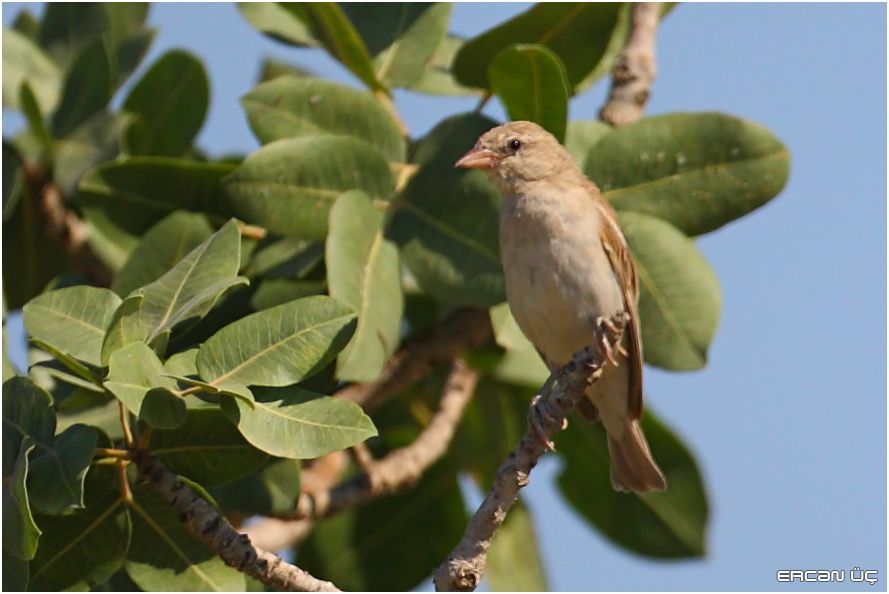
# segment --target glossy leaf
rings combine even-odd
[[[382,155],[365,142],[354,138],[338,136],[317,135],[277,141],[267,145],[248,157],[225,182],[235,214],[247,221],[263,226],[273,233],[304,239],[320,239],[326,235],[329,211],[336,198],[345,190],[360,189],[375,199],[387,199],[393,191],[393,178],[388,164]]]
[[[468,41],[458,53],[454,61],[453,68],[457,81],[465,85],[490,90],[488,68],[497,53],[513,43],[543,44],[561,58],[565,67],[569,83],[573,89],[610,57],[608,52],[611,40],[621,16],[622,3],[540,3],[523,13]]]
[[[152,433],[150,447],[152,454],[158,457],[171,471],[207,486],[219,485],[238,479],[255,471],[267,461],[268,455],[247,443],[238,430],[217,407],[189,409],[184,424],[173,430],[159,430]]]
[[[678,113],[648,118],[613,131],[601,139],[586,156],[585,174],[598,184],[616,209],[657,216],[669,222],[689,236],[714,230],[763,205],[779,193],[787,181],[789,169],[789,154],[785,146],[767,130],[760,125],[730,116],[714,113]]]
[[[266,82],[282,76],[287,76],[299,78],[314,76],[314,73],[300,66],[270,57],[265,57],[262,62],[258,79],[259,83]],[[249,3],[254,6],[265,3]]]
[[[133,493],[136,501],[130,505],[133,525],[132,539],[125,566],[128,575],[144,591],[243,591],[245,586],[242,574],[229,567],[202,542],[189,534],[179,520],[174,510],[146,484],[135,486]]]
[[[17,452],[12,454],[14,461],[10,476],[4,476],[3,487],[3,520],[2,543],[4,552],[8,552],[17,559],[26,561],[32,559],[36,552],[41,532],[34,520],[29,502],[26,482],[28,478],[29,466],[28,458],[35,446],[32,440],[26,437],[21,443]]]
[[[95,429],[78,423],[68,428],[54,438],[51,443],[38,443],[32,459],[29,482],[31,504],[35,511],[47,514],[60,514],[70,509],[83,507],[83,487],[84,479],[92,461],[96,445],[97,436]]]
[[[25,325],[30,335],[75,358],[95,366],[100,366],[102,342],[115,310],[122,302],[117,295],[107,289],[84,286],[76,286],[49,292],[36,297],[24,306],[23,316]]]
[[[503,355],[492,372],[498,378],[508,382],[538,387],[549,377],[550,372],[531,342],[524,335],[510,312],[508,304],[504,303],[490,308],[490,314],[496,343],[506,351]]]
[[[135,342],[110,354],[108,379],[104,382],[104,386],[121,401],[130,412],[155,427],[161,429],[170,429],[180,425],[185,419],[185,404],[182,398],[173,393],[177,388],[176,382],[165,375],[165,371],[160,361],[152,350],[145,343]],[[165,401],[164,405],[154,402],[147,402],[147,395],[153,391],[151,399]],[[152,390],[155,388],[164,388],[165,392]]]
[[[203,123],[208,109],[209,93],[209,82],[202,61],[187,52],[180,50],[173,50],[161,56],[132,89],[123,104],[123,110],[135,116],[135,120],[127,130],[126,141],[127,151],[134,155],[152,155],[177,157],[188,149]]]
[[[39,39],[41,44],[55,60],[66,68],[84,45],[104,35],[113,40],[120,39],[139,30],[146,21],[149,5],[145,3],[98,3],[83,5],[72,3],[55,3],[46,7],[40,26]]]
[[[281,3],[273,2],[240,2],[237,7],[242,16],[256,29],[277,40],[300,47],[304,47],[317,45],[317,41],[312,35],[307,25],[296,14]]]
[[[3,425],[2,438],[3,464],[2,471],[4,477],[11,475],[23,440],[30,437],[32,444],[40,443],[47,444],[52,442],[56,425],[55,414],[52,407],[52,399],[48,392],[37,386],[30,378],[23,376],[16,376],[4,382],[2,390],[2,413]]]
[[[377,79],[368,49],[341,6],[333,2],[318,2],[314,3],[292,3],[287,5],[288,9],[294,12],[307,26],[313,37],[334,57],[370,88],[376,90],[385,90],[381,82]]]
[[[401,162],[405,157],[405,144],[400,131],[383,105],[369,94],[344,85],[320,79],[307,78],[281,77],[259,85],[242,98],[241,102],[247,114],[251,127],[259,140],[264,144],[280,139],[325,133],[353,136],[368,142],[390,161]]]
[[[256,447],[277,457],[300,459],[316,458],[337,450],[345,449],[376,435],[377,431],[369,417],[354,403],[341,399],[319,395],[294,386],[281,389],[254,389],[255,403],[249,404],[241,399],[225,398],[222,402],[222,408],[248,441]]]
[[[308,281],[271,278],[263,281],[250,299],[250,305],[256,310],[263,310],[307,296],[325,294],[327,284],[323,281]]]
[[[220,183],[221,178],[234,170],[235,165],[222,162],[209,163],[158,157],[133,157],[118,160],[100,165],[87,173],[81,181],[79,189],[80,197],[88,208],[101,209],[110,221],[129,232],[141,235],[166,215],[178,209],[207,213],[224,219],[231,216],[227,198]]]
[[[569,90],[565,68],[556,54],[544,46],[535,44],[514,44],[500,51],[490,63],[488,74],[491,91],[499,96],[512,120],[529,120],[540,125],[560,140],[564,140],[567,121]]]
[[[35,96],[26,79],[22,84],[19,95],[19,104],[31,132],[43,148],[47,157],[51,151],[52,143],[52,138],[46,127],[46,123]]]
[[[365,43],[372,57],[377,79],[388,87],[404,87],[415,81],[423,74],[425,65],[430,59],[446,32],[450,16],[450,3],[424,3],[394,2],[373,5],[365,3],[344,3],[341,7]]]
[[[55,137],[65,137],[91,116],[108,105],[112,94],[112,67],[109,48],[105,40],[100,38],[92,41],[82,47],[67,71],[58,108],[53,114],[51,121],[51,127]]]
[[[54,148],[55,156],[53,178],[66,197],[74,194],[82,176],[95,165],[113,159],[119,152],[121,136],[129,121],[128,117],[118,114],[99,112],[90,118],[65,138],[56,140]]]
[[[223,509],[236,511],[247,514],[276,515],[292,513],[295,508],[300,495],[300,483],[301,461],[282,459],[272,461],[257,472],[222,486],[211,489],[211,493]]]
[[[608,133],[612,130],[611,126],[599,121],[593,120],[572,120],[567,126],[564,145],[580,167],[586,162],[586,158],[592,147]]]
[[[130,539],[131,523],[122,499],[118,492],[91,480],[86,488],[86,509],[64,516],[37,516],[43,532],[37,553],[31,564],[31,579],[32,589],[49,591],[84,590],[105,582],[123,565]],[[109,473],[102,475],[102,481],[114,481],[114,476]]]
[[[2,100],[4,107],[19,108],[19,92],[23,82],[28,82],[42,113],[51,113],[57,104],[61,93],[62,75],[58,68],[35,43],[17,31],[4,28],[2,38],[3,73],[2,78]]]
[[[439,465],[427,471],[415,487],[397,495],[378,499],[369,505],[351,509],[317,524],[310,537],[298,552],[300,566],[315,575],[323,575],[343,589],[353,591],[406,591],[417,588],[448,553],[461,536],[467,517],[453,470]],[[392,571],[392,558],[398,559],[399,571]]]
[[[34,15],[25,7],[17,14],[12,23],[12,29],[20,33],[32,41],[36,41],[39,31],[40,23]]]
[[[372,202],[361,192],[354,191],[345,193],[338,198],[331,211],[330,229],[326,245],[326,263],[330,296],[357,311],[358,318],[354,336],[338,358],[337,375],[338,379],[367,382],[376,379],[386,362],[398,347],[403,301],[397,246],[383,237],[383,215],[375,210]]]
[[[620,222],[634,257],[640,289],[639,308],[644,356],[647,363],[670,370],[691,370],[701,368],[706,364],[708,348],[716,332],[721,302],[719,283],[714,271],[692,241],[666,222],[650,216],[626,212],[620,214]]]
[[[213,230],[205,216],[200,214],[177,211],[167,216],[146,232],[121,269],[115,274],[111,288],[119,295],[124,296],[136,289],[155,281],[196,248],[212,234]]]
[[[407,184],[400,197],[387,229],[387,236],[399,245],[402,257],[423,291],[443,303],[488,306],[502,302],[505,298],[498,246],[498,227],[500,195],[481,172],[454,169],[453,163],[473,145],[482,133],[494,126],[495,122],[481,116],[471,114],[452,117],[439,124],[418,145],[415,157],[421,167]]]
[[[488,555],[485,576],[489,587],[493,592],[514,591],[533,591],[544,592],[549,590],[531,514],[520,499],[512,508],[505,522],[495,533]]]
[[[669,488],[664,492],[641,495],[614,492],[609,477],[609,459],[604,429],[600,423],[571,423],[568,429],[556,437],[557,450],[563,459],[564,465],[558,479],[560,489],[572,507],[595,528],[616,544],[638,554],[658,558],[678,558],[701,557],[705,554],[708,511],[707,496],[700,473],[692,455],[676,436],[648,410],[645,415],[642,424],[652,452],[667,478]]]
[[[286,386],[300,381],[317,372],[333,359],[349,340],[355,329],[355,314],[338,302],[328,297],[316,296],[297,300],[247,316],[225,327],[207,340],[198,351],[197,365],[202,379],[215,385],[230,381],[244,385]]]
[[[5,549],[2,550],[2,590],[8,592],[23,592],[27,590],[29,578],[29,563],[16,557]]]
[[[468,95],[476,93],[473,89],[460,85],[454,78],[452,72],[452,63],[456,54],[463,45],[464,39],[448,34],[441,41],[424,68],[423,74],[408,86],[409,90],[436,95]]]

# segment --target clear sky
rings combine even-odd
[[[647,372],[647,401],[687,442],[699,460],[711,499],[709,554],[702,562],[650,562],[611,546],[560,501],[553,484],[558,462],[546,459],[535,471],[527,491],[553,590],[784,590],[774,579],[778,569],[878,569],[881,589],[886,589],[886,135],[886,6],[882,4],[741,4],[701,5],[683,4],[664,21],[658,40],[659,74],[648,113],[715,110],[755,120],[767,126],[791,148],[791,181],[781,196],[756,213],[702,238],[698,243],[720,277],[724,302],[720,326],[706,370],[688,374]],[[253,86],[261,56],[268,55],[300,63],[333,79],[355,83],[352,77],[319,51],[288,48],[258,35],[242,20],[233,5],[157,4],[149,19],[160,30],[147,61],[176,46],[191,50],[206,62],[212,85],[212,108],[198,143],[212,155],[257,148],[237,100]],[[422,133],[443,117],[473,107],[473,99],[445,99],[400,93],[396,102],[413,134]],[[461,4],[454,7],[451,30],[472,36],[526,8],[527,4]],[[595,119],[606,89],[601,83],[571,103],[571,119]],[[22,5],[3,6],[3,22],[9,24]],[[503,119],[502,108],[493,100],[486,112]],[[869,588],[848,582],[833,589]]]

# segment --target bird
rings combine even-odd
[[[639,290],[634,263],[615,212],[597,186],[585,176],[571,155],[552,134],[531,121],[513,121],[495,127],[481,135],[474,147],[454,164],[458,168],[483,170],[502,195],[499,219],[499,243],[507,300],[515,321],[553,372],[569,362],[573,354],[594,342],[597,328],[609,325],[611,316],[625,311],[630,317],[620,344],[612,344],[606,339],[595,344],[609,361],[599,379],[590,385],[577,407],[587,419],[601,421],[607,434],[607,443],[610,455],[610,480],[614,490],[639,493],[666,490],[667,482],[651,451],[640,424],[642,413],[642,351],[638,305]]]

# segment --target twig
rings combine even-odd
[[[119,413],[119,418],[122,428],[125,443],[128,449],[132,449],[135,444],[132,432],[129,423],[127,410],[124,406],[122,401],[118,401]]]
[[[583,396],[587,386],[601,375],[606,360],[596,348],[587,347],[574,355],[569,363],[549,377],[529,410],[529,415],[535,415],[544,434],[540,435],[529,423],[519,443],[497,470],[490,490],[466,528],[463,537],[444,562],[438,567],[432,577],[437,591],[472,591],[478,586],[484,571],[487,552],[495,532],[504,521],[521,488],[528,484],[531,471],[546,450],[546,442],[562,429],[565,418]],[[630,316],[625,312],[611,318],[618,332],[607,337],[617,345]]]
[[[633,3],[631,10],[631,28],[624,48],[616,60],[612,73],[612,81],[609,96],[599,115],[601,120],[614,126],[624,125],[640,118],[648,101],[656,74],[655,46],[656,42],[656,32],[662,7],[661,3],[651,2]]]
[[[394,356],[390,359],[377,381],[369,384],[352,384],[338,391],[335,395],[355,402],[368,410],[378,407],[388,397],[405,389],[426,375],[436,366],[450,363],[467,350],[477,347],[484,343],[493,332],[487,310],[475,308],[462,308],[454,312],[441,323],[407,344]]]
[[[47,178],[46,172],[40,167],[25,163],[21,166],[26,180],[35,198],[35,202],[46,236],[56,243],[64,254],[94,285],[104,287],[110,286],[113,276],[111,269],[97,256],[89,242],[89,233],[85,224],[71,211],[67,209],[63,195],[57,186]],[[29,199],[29,195],[22,198]]]
[[[253,545],[247,535],[238,533],[226,519],[209,503],[194,492],[163,465],[160,461],[144,451],[134,451],[133,456],[141,475],[177,513],[188,531],[205,543],[229,565],[277,590],[287,591],[332,592],[340,591],[332,583],[320,580],[269,552]]]

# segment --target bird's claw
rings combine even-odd
[[[544,423],[551,424],[555,419],[546,412],[542,407],[538,406],[541,396],[538,394],[532,399],[528,414],[528,422],[535,434],[542,443],[547,451],[555,452],[556,451],[554,442],[548,437],[544,427]],[[567,419],[562,419],[562,429],[567,428],[568,423]]]
[[[613,322],[608,318],[599,316],[595,322],[595,344],[600,356],[615,366],[619,366],[619,361],[615,355],[615,352],[625,357],[629,354],[620,343],[614,344],[615,340],[614,337],[619,337],[622,333]]]

